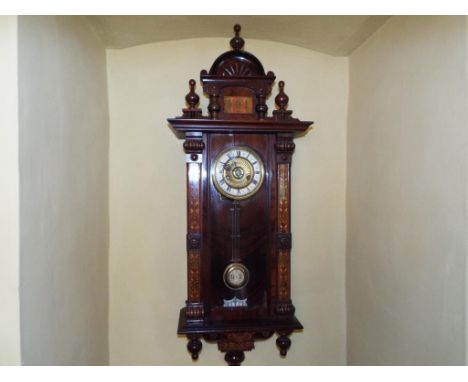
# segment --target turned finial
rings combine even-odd
[[[184,116],[184,117],[189,118],[197,118],[197,117],[201,116],[201,109],[197,108],[197,106],[200,100],[200,97],[195,92],[195,88],[196,82],[193,78],[189,82],[190,92],[186,95],[185,99],[189,107],[184,109],[183,108]]]
[[[238,24],[237,23],[234,27],[235,36],[230,40],[230,44],[232,48],[236,51],[238,51],[242,49],[244,45],[245,41],[241,38],[239,34],[240,34],[241,26]]]
[[[279,88],[279,92],[275,98],[275,103],[278,109],[274,111],[273,112],[274,117],[279,120],[283,120],[290,119],[291,117],[292,112],[291,110],[287,110],[287,106],[289,101],[289,97],[287,95],[284,91],[284,87],[285,85],[284,81],[280,81],[278,84]]]
[[[279,92],[277,96],[275,98],[275,102],[278,107],[280,111],[285,111],[289,101],[289,97],[287,95],[284,91],[284,85],[285,85],[284,81],[280,81],[278,85],[279,85]]]
[[[200,99],[198,95],[195,93],[195,89],[196,81],[192,78],[189,82],[190,92],[186,95],[185,99],[191,110],[196,109],[196,105],[198,104]]]

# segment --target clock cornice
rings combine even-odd
[[[193,133],[197,132],[204,133],[250,133],[254,134],[263,133],[276,133],[291,134],[295,137],[300,136],[306,133],[312,125],[313,121],[301,121],[297,119],[282,120],[278,120],[273,117],[261,120],[215,120],[207,117],[198,119],[178,118],[172,118],[167,120],[176,132],[179,138],[185,138],[185,133]]]

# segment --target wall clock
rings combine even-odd
[[[292,110],[287,110],[288,98],[284,91],[284,81],[279,82],[279,92],[275,98],[276,109],[269,116],[266,98],[270,95],[275,76],[272,71],[265,73],[262,63],[253,55],[243,50],[244,40],[239,36],[240,26],[235,25],[235,36],[229,41],[232,49],[216,58],[209,71],[203,70],[200,76],[203,92],[209,96],[208,115],[203,115],[195,89],[195,80],[189,80],[190,90],[186,97],[187,106],[180,117],[167,119],[179,139],[184,139],[183,147],[186,154],[187,194],[187,300],[180,313],[177,333],[188,338],[188,348],[193,360],[198,359],[202,346],[201,340],[216,343],[229,365],[240,365],[246,356],[243,352],[253,350],[255,341],[267,339],[276,333],[281,356],[285,356],[291,344],[290,333],[303,328],[296,316],[290,293],[291,278],[290,259],[291,248],[290,213],[290,199],[291,159],[295,146],[293,139],[305,133],[313,122],[292,118]]]

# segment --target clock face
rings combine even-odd
[[[249,278],[249,273],[247,268],[243,264],[237,263],[233,263],[228,265],[225,270],[223,276],[224,282],[227,287],[231,289],[237,290],[242,288],[248,284]]]
[[[213,182],[218,191],[223,195],[231,199],[245,199],[250,197],[256,193],[260,188],[262,184],[264,176],[264,165],[258,154],[248,147],[242,146],[233,146],[221,152],[216,158],[214,164],[214,172],[212,176]]]

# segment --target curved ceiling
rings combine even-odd
[[[87,16],[88,20],[107,48],[124,48],[148,43],[189,38],[210,37],[224,37],[230,39],[233,34],[233,25],[239,23],[242,27],[241,36],[246,40],[250,38],[275,41],[298,46],[336,56],[347,56],[360,45],[386,21],[391,16]]]

